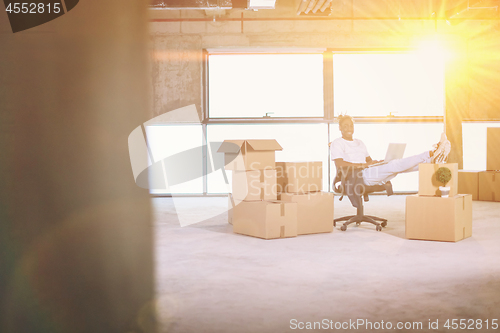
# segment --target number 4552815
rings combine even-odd
[[[451,319],[453,320],[448,319],[444,325],[445,328],[450,329],[462,329],[460,330],[466,329],[470,330],[471,329],[478,329],[478,330],[491,328],[496,330],[499,326],[498,323],[498,319],[492,319],[490,322],[488,319],[484,320],[480,319]]]
[[[44,13],[56,13],[56,14],[61,12],[61,8],[60,3],[51,3],[47,4],[41,3],[10,3],[5,10],[9,13],[30,13],[34,14],[39,13],[39,14]]]

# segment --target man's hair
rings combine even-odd
[[[354,123],[354,120],[352,116],[345,114],[344,115],[340,114],[342,115],[337,116],[337,121],[339,125],[344,121],[347,120],[349,120]]]

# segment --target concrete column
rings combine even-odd
[[[149,194],[134,184],[128,153],[127,139],[130,132],[149,118],[148,106],[147,1],[143,0],[82,1],[66,15],[40,26],[13,35],[5,11],[0,11],[0,332],[128,332],[155,331],[152,304],[154,290],[152,230]]]
[[[458,163],[459,169],[463,169],[463,155],[462,132],[462,122],[467,116],[469,112],[470,88],[469,83],[467,57],[467,51],[465,43],[456,42],[453,48],[457,51],[455,58],[449,61],[446,66],[445,77],[446,102],[445,123],[447,136],[451,144],[452,149],[449,155],[448,162],[453,163]]]

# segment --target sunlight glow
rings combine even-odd
[[[443,42],[436,38],[431,39],[422,41],[418,44],[417,49],[417,53],[422,57],[426,58],[430,61],[437,61],[435,60],[444,61],[448,61],[453,58],[453,54],[451,51],[444,47]]]

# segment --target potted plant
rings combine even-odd
[[[441,167],[437,170],[436,174],[436,178],[439,182],[443,184],[444,185],[439,187],[439,188],[441,192],[441,197],[449,197],[450,187],[445,185],[451,180],[452,176],[450,169],[446,167]]]

